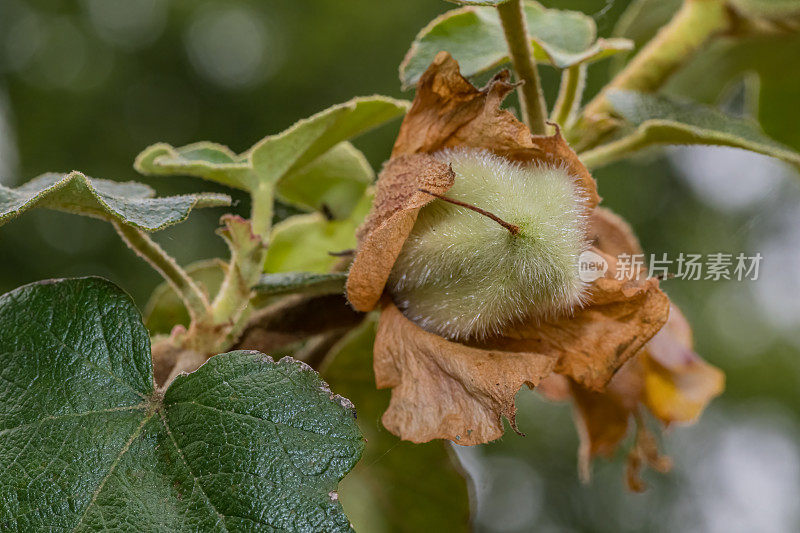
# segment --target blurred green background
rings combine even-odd
[[[644,496],[626,493],[622,480],[623,454],[611,462],[598,461],[591,486],[578,483],[575,464],[577,440],[568,405],[549,405],[527,391],[520,394],[519,426],[527,438],[510,434],[492,445],[456,450],[475,480],[475,530],[488,532],[559,531],[745,531],[788,532],[800,530],[800,278],[800,194],[797,171],[761,156],[723,148],[673,148],[596,171],[603,201],[630,221],[648,253],[761,253],[764,257],[758,281],[665,281],[664,288],[692,321],[699,354],[725,370],[729,380],[724,396],[715,401],[696,427],[673,429],[665,439],[665,449],[675,460],[674,472],[665,476],[645,474],[652,487]],[[147,145],[161,140],[177,145],[208,138],[242,151],[264,135],[280,131],[298,119],[354,96],[377,93],[412,98],[399,90],[397,67],[417,31],[435,16],[454,6],[438,0],[270,0],[266,2],[235,0],[0,0],[0,183],[12,187],[45,171],[80,170],[96,178],[146,181],[163,193],[221,189],[189,179],[140,178],[131,169],[134,156]],[[0,292],[43,278],[89,275],[105,276],[127,289],[141,306],[160,279],[121,244],[107,223],[60,213],[35,211],[0,228]],[[669,85],[668,90],[715,104],[721,98],[734,111],[742,107],[736,79],[745,72],[757,71],[762,78],[758,112],[768,133],[799,151],[800,42],[792,36],[715,45]],[[225,254],[224,243],[213,234],[221,210],[200,210],[186,222],[155,237],[183,263]],[[589,0],[544,2],[563,9],[579,9],[594,16],[601,35],[608,36],[629,2]],[[389,153],[397,122],[356,140],[377,170]],[[596,91],[615,64],[610,60],[590,68],[589,93]],[[558,76],[545,67],[544,80],[551,105]],[[246,198],[234,193],[238,210],[244,212]],[[643,38],[651,30],[643,25],[633,32]]]

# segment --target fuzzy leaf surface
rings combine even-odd
[[[44,174],[16,188],[8,188],[0,185],[0,225],[33,208],[40,207],[80,214],[108,220],[115,220],[148,231],[156,231],[185,220],[193,208],[224,206],[230,205],[231,199],[228,195],[207,193],[162,197],[154,197],[154,191],[145,184],[134,182],[119,182],[90,178],[76,171],[67,174],[51,173]]]
[[[611,144],[619,147],[621,153],[631,152],[655,144],[691,144],[728,146],[748,150],[776,158],[800,167],[800,154],[767,136],[755,121],[729,115],[713,107],[667,97],[630,91],[615,90],[609,92],[607,97],[618,114],[636,128],[631,135]]]

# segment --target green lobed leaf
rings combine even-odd
[[[336,294],[344,294],[344,290],[347,274],[343,272],[326,273],[322,274],[307,272],[287,272],[262,275],[259,281],[252,289],[261,296],[274,296],[288,294],[302,294],[310,296],[318,296]]]
[[[470,76],[482,73],[509,61],[507,46],[499,17],[495,8],[468,6],[450,11],[436,18],[420,31],[400,66],[400,78],[404,88],[412,87],[440,51],[447,51],[458,61],[463,75]],[[631,49],[632,43],[626,39],[596,39],[596,23],[591,17],[579,12],[547,9],[534,2],[526,2],[524,7],[536,59],[561,69],[584,63],[596,61],[622,51]]]
[[[193,208],[224,206],[230,205],[231,199],[228,195],[207,193],[162,197],[154,197],[154,191],[146,185],[134,182],[118,182],[90,178],[79,172],[74,171],[68,174],[46,173],[14,189],[0,186],[0,226],[32,208],[41,207],[81,214],[109,220],[114,220],[149,231],[155,231],[185,220]]]
[[[165,282],[158,285],[151,294],[143,313],[144,323],[151,335],[160,334],[168,334],[175,325],[182,325],[186,327],[190,326],[190,318],[185,304],[170,284]],[[227,266],[225,262],[219,259],[214,259],[197,261],[185,267],[185,271],[212,300],[222,284]]]
[[[351,531],[335,492],[339,480],[351,469],[362,453],[363,441],[349,401],[335,395],[310,367],[287,357],[278,362],[256,352],[233,352],[213,357],[193,374],[178,376],[164,393],[154,390],[149,339],[136,308],[128,296],[111,283],[96,277],[29,284],[0,297],[0,362],[3,378],[0,388],[0,461],[4,471],[0,479],[0,529],[19,531],[67,530],[76,531]]]
[[[269,273],[298,271],[322,273],[329,272],[342,258],[333,256],[329,252],[339,252],[356,247],[356,230],[363,221],[370,209],[374,192],[370,189],[361,198],[349,217],[343,220],[330,220],[318,213],[295,215],[275,225],[273,229],[265,263],[264,271]]]
[[[388,406],[391,393],[387,390],[377,390],[372,367],[372,349],[375,337],[375,321],[369,319],[332,348],[322,375],[336,390],[344,393],[359,405],[359,424],[367,440],[364,458],[345,479],[340,486],[341,501],[356,530],[374,533],[402,531],[407,532],[430,531],[469,532],[469,500],[466,480],[450,450],[450,444],[441,441],[419,444],[402,441],[387,431],[382,425],[380,417]]]
[[[756,122],[749,119],[731,116],[715,108],[687,101],[673,99],[662,96],[631,91],[613,90],[606,96],[616,112],[636,129],[625,137],[580,155],[586,165],[595,166],[594,161],[607,162],[610,155],[622,157],[639,149],[658,144],[692,144],[729,146],[748,150],[780,159],[800,167],[800,154],[767,136]]]
[[[281,133],[266,137],[239,156],[224,146],[207,142],[197,143],[178,148],[161,143],[148,147],[137,158],[134,166],[140,173],[152,175],[190,175],[214,181],[256,194],[262,188],[269,190],[275,185],[278,197],[287,202],[306,208],[321,209],[323,204],[337,217],[346,217],[374,175],[362,154],[346,141],[405,113],[409,106],[409,102],[376,95],[357,98],[329,108],[297,123]]]

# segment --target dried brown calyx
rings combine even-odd
[[[385,426],[401,438],[419,443],[440,437],[465,445],[485,443],[503,434],[502,416],[515,427],[514,396],[522,386],[536,387],[545,377],[549,383],[565,379],[569,390],[604,396],[611,394],[615,376],[628,362],[649,364],[656,359],[644,348],[667,322],[671,302],[659,287],[659,281],[639,271],[625,279],[616,279],[616,257],[621,253],[636,253],[639,245],[626,223],[599,205],[595,181],[558,132],[550,136],[533,136],[512,114],[498,107],[513,87],[506,72],[499,73],[483,89],[477,89],[459,74],[457,63],[445,52],[439,54],[419,82],[415,101],[403,123],[391,157],[379,177],[373,209],[358,233],[359,244],[348,276],[347,295],[352,306],[359,311],[382,310],[374,352],[374,363],[377,386],[392,388],[392,400],[382,419]],[[588,286],[585,304],[559,316],[520,321],[500,334],[457,342],[426,330],[408,319],[393,302],[386,286],[394,266],[415,225],[421,209],[453,188],[456,176],[435,154],[447,149],[483,150],[520,165],[544,164],[566,170],[573,177],[585,215],[585,235],[591,250],[607,261],[608,271]],[[695,404],[699,412],[721,385],[705,385]],[[655,344],[676,345],[679,341],[667,336]],[[637,398],[637,405],[651,405],[655,401]],[[498,214],[506,223],[517,224],[512,218]],[[580,392],[569,395],[579,406]],[[621,438],[608,446],[617,446]]]

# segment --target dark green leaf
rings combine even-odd
[[[729,146],[748,150],[777,158],[800,167],[800,154],[766,136],[757,123],[749,119],[730,116],[715,108],[691,102],[672,99],[666,97],[629,91],[613,90],[608,93],[607,97],[615,112],[636,128],[632,133],[618,140],[581,154],[581,158],[586,166],[598,166],[646,147],[658,144],[692,144]]]
[[[509,60],[506,42],[497,11],[493,8],[468,6],[450,11],[435,19],[418,34],[400,67],[400,77],[404,87],[408,88],[417,82],[439,51],[447,51],[458,61],[463,75],[472,76],[496,67]],[[579,64],[598,60],[622,50],[629,50],[633,44],[625,39],[596,39],[596,26],[592,18],[578,12],[547,9],[534,2],[526,2],[525,10],[536,59],[562,69]]]
[[[323,376],[335,389],[348,395],[359,407],[359,424],[367,440],[364,458],[340,485],[341,501],[356,530],[374,533],[395,531],[410,532],[428,531],[469,532],[469,503],[467,483],[456,464],[457,460],[450,450],[450,444],[442,441],[418,444],[402,441],[387,431],[379,419],[389,403],[390,391],[376,389],[372,365],[372,351],[375,335],[375,320],[369,320],[343,339],[331,352]]]
[[[15,189],[0,186],[0,225],[35,207],[41,207],[81,214],[109,220],[116,220],[149,231],[154,231],[183,221],[193,208],[209,207],[230,205],[231,199],[228,195],[207,193],[154,198],[154,191],[146,185],[134,182],[118,182],[89,178],[78,171],[67,174],[50,173],[42,175]]]
[[[288,272],[262,275],[258,283],[252,288],[261,296],[273,296],[287,294],[302,294],[313,296],[336,294],[343,294],[347,274],[342,272],[321,274],[308,272]]]
[[[68,530],[75,531],[350,531],[350,527],[335,494],[337,483],[358,459],[364,446],[350,402],[333,394],[308,366],[288,358],[276,363],[258,352],[236,352],[215,356],[193,374],[178,376],[164,394],[154,390],[148,335],[130,298],[111,283],[96,278],[30,284],[0,297],[0,366],[4,375],[0,389],[0,462],[5,470],[0,478],[0,529],[19,531]]]

